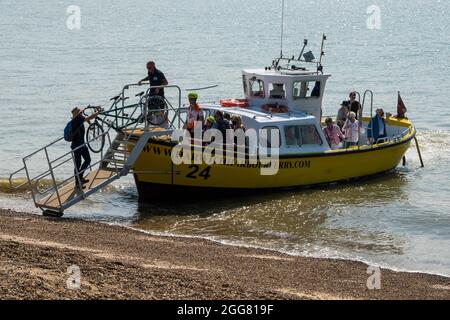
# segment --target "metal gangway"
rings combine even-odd
[[[32,198],[36,207],[42,210],[44,215],[55,216],[62,216],[65,210],[133,171],[133,166],[147,143],[149,139],[166,136],[170,136],[174,129],[183,127],[184,123],[182,114],[187,111],[181,105],[181,88],[175,85],[149,87],[149,83],[147,89],[136,94],[131,98],[134,102],[126,104],[132,90],[141,89],[139,84],[128,84],[124,86],[120,94],[110,99],[112,103],[110,107],[102,112],[89,125],[86,131],[86,143],[72,150],[69,143],[61,137],[49,143],[43,147],[29,154],[22,159],[23,167],[12,173],[9,178],[9,184],[12,189],[28,188],[31,193]],[[75,164],[75,150],[87,147],[91,150],[92,159],[91,163],[85,171],[79,172]],[[173,99],[167,98],[152,94],[152,90],[162,88],[173,91]],[[85,117],[95,111],[97,107],[89,106],[83,109]],[[18,185],[14,183],[20,174],[24,182]],[[89,181],[84,184],[78,178],[80,174]],[[33,168],[33,160],[39,162],[38,169]],[[43,162],[45,169],[41,170]]]

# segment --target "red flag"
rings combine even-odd
[[[400,95],[400,92],[398,92],[398,97],[397,114],[396,118],[405,118],[405,114],[407,111],[407,109]]]

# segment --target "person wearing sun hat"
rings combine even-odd
[[[87,117],[83,117],[82,110],[78,107],[76,107],[71,110],[72,116],[71,125],[72,129],[71,138],[71,148],[73,151],[74,160],[76,167],[74,170],[74,175],[77,182],[76,186],[79,187],[89,181],[83,177],[85,170],[90,166],[91,160],[89,150],[85,143],[85,132],[84,123],[93,119],[99,115],[103,110],[100,106],[95,113]],[[84,160],[82,164],[82,159]]]
[[[356,118],[356,113],[352,111],[349,113],[349,117],[346,121],[343,127],[344,135],[345,136],[344,143],[344,148],[348,148],[349,147],[358,145],[359,139],[359,131],[360,129],[359,122]]]
[[[337,115],[336,122],[340,129],[342,129],[342,128],[349,116],[349,113],[350,105],[349,101],[343,101],[340,106],[341,106],[339,110]]]
[[[201,121],[202,125],[204,121],[204,117],[203,112],[199,104],[197,103],[198,95],[196,92],[190,92],[188,95],[189,102],[189,106],[187,112],[187,117],[186,126],[185,128],[191,132],[192,135],[194,129],[194,125],[196,121]]]

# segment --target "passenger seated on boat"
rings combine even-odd
[[[215,122],[215,120],[214,116],[208,116],[205,123],[204,127],[204,131],[208,130],[212,128]]]
[[[230,114],[225,112],[223,117],[226,122],[227,120],[229,128],[233,127],[231,125],[231,116]]]
[[[241,129],[244,131],[245,131],[245,128],[243,124],[242,125],[242,120],[240,116],[238,115],[232,115],[231,120],[231,125],[232,129],[236,130]]]
[[[280,83],[282,84],[275,83],[274,85],[273,83],[273,90],[270,91],[270,98],[277,99],[284,99],[285,97],[285,95],[284,84]]]
[[[340,128],[337,126],[333,124],[333,122],[332,118],[327,118],[325,122],[326,126],[323,130],[325,136],[332,150],[340,149],[343,145],[341,141],[345,139],[345,137],[342,133]]]
[[[198,94],[194,92],[188,93],[189,105],[187,112],[187,120],[185,125],[185,129],[186,129],[192,134],[194,129],[194,125],[196,121],[201,121],[202,125],[204,121],[204,117],[203,112],[200,106],[197,102],[198,96]]]
[[[343,127],[345,137],[344,144],[344,148],[348,148],[348,147],[357,145],[359,141],[359,122],[356,118],[356,114],[354,112],[350,112],[349,117],[346,121]]]
[[[219,130],[222,134],[224,143],[226,140],[226,134],[227,134],[226,130],[231,128],[229,122],[224,119],[223,111],[217,110],[215,114],[215,123],[213,124],[213,128]]]
[[[296,133],[296,126],[287,126],[286,125],[285,130],[286,146],[293,146],[297,147],[300,146],[300,140]]]
[[[356,97],[357,95],[355,91],[351,92],[350,92],[349,96],[350,100],[349,99],[350,110],[356,114],[356,119],[358,119],[361,108],[361,106],[360,102],[356,100]]]
[[[349,101],[343,101],[339,110],[337,115],[336,122],[340,129],[342,130],[342,128],[349,115]]]
[[[381,138],[387,138],[387,133],[385,121],[384,116],[384,109],[380,108],[376,110],[376,114],[371,120],[368,126],[367,132],[367,136],[370,144],[376,144],[384,141],[385,140]]]

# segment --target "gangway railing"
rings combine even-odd
[[[128,89],[139,84],[129,84],[124,86],[120,95],[113,98],[112,106],[107,110],[100,113],[99,121],[106,129],[76,148],[60,155],[53,159],[50,155],[50,150],[63,140],[62,136],[28,155],[22,159],[23,167],[10,175],[9,179],[10,187],[14,189],[18,189],[28,186],[35,206],[44,211],[51,210],[62,215],[64,210],[130,172],[136,160],[151,137],[171,134],[174,128],[181,128],[184,124],[181,116],[185,108],[181,108],[181,88],[175,85],[167,86],[149,86],[145,93],[146,97],[151,97],[150,90],[157,88],[176,88],[178,95],[178,106],[174,107],[170,101],[166,99],[162,109],[152,109],[140,99],[138,103],[125,106],[125,101],[130,98],[124,96]],[[83,171],[78,170],[75,160],[75,152],[100,139],[103,143],[99,154],[99,160],[94,161]],[[163,111],[167,112],[167,126],[166,130],[152,131],[155,126],[149,122],[149,114]],[[44,153],[47,169],[37,174],[32,174],[28,162],[35,156]],[[66,174],[61,180],[56,174],[56,170],[73,162],[74,174]],[[93,180],[85,192],[83,184],[77,177],[86,175]],[[14,185],[14,178],[24,172],[27,181],[18,185]],[[44,179],[49,180],[51,185],[41,189],[39,185]],[[111,129],[115,130],[117,134],[115,138],[111,137]],[[119,152],[122,157],[120,166],[117,159]],[[106,140],[108,148],[104,152]],[[137,141],[131,139],[138,136]],[[172,115],[169,120],[169,111]]]

